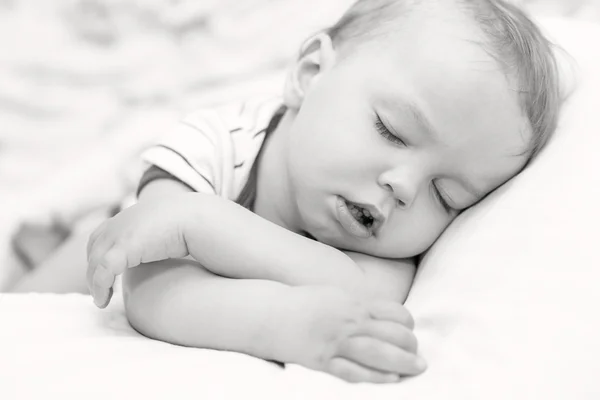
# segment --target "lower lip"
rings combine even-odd
[[[361,238],[367,238],[372,235],[371,231],[357,221],[354,217],[350,211],[346,202],[341,196],[337,198],[336,206],[337,216],[340,223],[345,230],[352,235]]]

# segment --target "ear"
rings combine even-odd
[[[311,86],[320,76],[324,72],[328,70],[333,66],[335,59],[335,53],[331,38],[326,33],[320,33],[306,40],[300,49],[300,55],[288,73],[284,90],[284,102],[288,108],[299,109],[305,97]]]

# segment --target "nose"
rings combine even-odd
[[[387,170],[381,174],[378,179],[378,184],[382,187],[391,192],[398,206],[402,208],[407,208],[411,207],[417,195],[419,188],[419,178],[416,173],[412,172],[406,168],[395,168],[397,169]]]

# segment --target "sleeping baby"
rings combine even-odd
[[[101,224],[89,238],[87,283],[97,305],[104,308],[111,299],[115,277],[122,274],[126,312],[132,327],[148,337],[181,345],[234,351],[285,363],[296,363],[353,382],[389,383],[424,371],[427,363],[418,355],[413,318],[403,305],[415,274],[416,257],[428,249],[459,213],[475,204],[524,169],[550,139],[555,129],[560,105],[558,76],[552,46],[521,10],[501,0],[359,0],[334,25],[306,40],[288,74],[282,97],[255,98],[191,114],[143,156],[149,165],[140,182],[137,203]]]

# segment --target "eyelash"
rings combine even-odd
[[[382,121],[379,115],[376,115],[375,127],[379,134],[386,139],[391,142],[398,145],[406,146],[406,144],[403,140],[396,136],[392,134]]]
[[[435,197],[446,212],[446,213],[450,213],[453,210],[445,200],[442,195],[440,190],[437,185],[433,184],[432,184]]]

